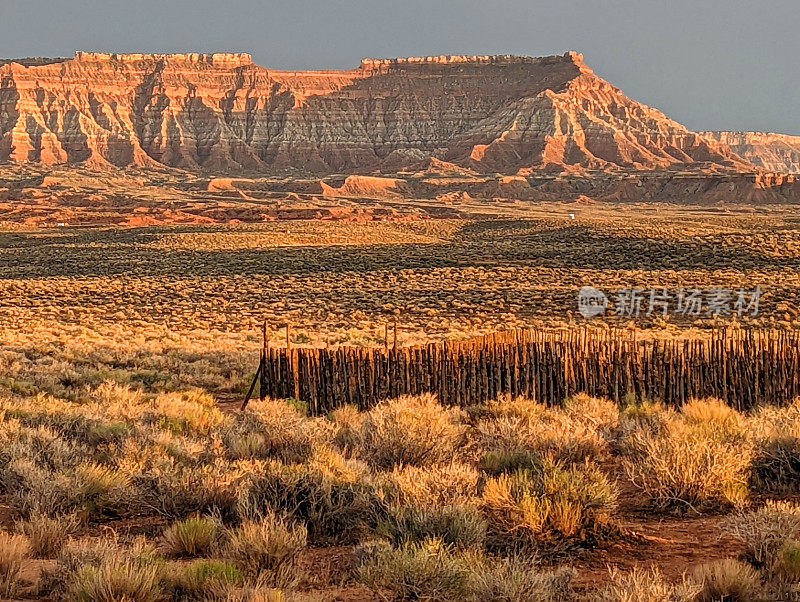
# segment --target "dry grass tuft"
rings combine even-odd
[[[537,566],[528,560],[517,557],[500,559],[491,559],[475,569],[470,581],[471,598],[477,602],[492,600],[506,602],[564,602],[578,598],[571,585],[577,573],[574,569],[563,567],[550,572],[544,572]]]
[[[547,463],[540,472],[522,471],[488,479],[482,497],[482,505],[489,524],[488,542],[494,549],[509,550],[541,547],[562,547],[569,542],[602,537],[613,528],[612,514],[617,502],[617,491],[600,471],[590,466],[565,468]]]
[[[748,500],[749,493],[748,486],[752,448],[741,435],[739,424],[742,417],[720,408],[716,403],[702,404],[696,402],[688,406],[692,417],[670,415],[654,427],[652,423],[644,422],[629,428],[622,445],[626,453],[625,468],[634,482],[650,499],[656,508],[684,511],[700,511],[743,506]]]
[[[760,575],[753,567],[733,559],[725,559],[697,567],[693,572],[689,580],[698,587],[699,591],[695,598],[697,602],[716,602],[722,600],[729,602],[752,602],[764,599],[764,587]]]
[[[307,532],[306,528],[288,520],[271,515],[263,518],[258,522],[248,521],[227,533],[223,554],[250,576],[265,578],[269,576],[275,584],[288,584],[293,578],[293,566],[298,554],[305,549],[307,542]]]
[[[151,410],[145,418],[160,428],[176,434],[200,435],[209,433],[212,429],[224,422],[224,415],[216,406],[215,399],[206,393],[198,390],[176,393],[166,393],[158,395],[155,399]]]
[[[431,600],[454,601],[468,599],[471,573],[469,562],[438,540],[428,540],[423,542],[407,544],[395,549],[385,545],[375,545],[363,547],[360,553],[366,558],[357,571],[357,579],[375,591],[384,590],[392,592],[397,599],[410,600]]]
[[[172,524],[162,535],[162,545],[166,554],[173,556],[185,556],[192,557],[205,555],[209,553],[221,534],[221,525],[219,520],[206,517],[195,517]]]
[[[232,423],[223,435],[232,458],[237,459],[264,459],[273,458],[288,463],[302,462],[308,459],[316,446],[328,444],[332,438],[332,428],[324,419],[310,419],[295,408],[282,401],[265,400],[251,403],[245,412],[236,415]]]
[[[795,493],[800,491],[800,398],[786,407],[764,407],[753,417],[754,429],[757,439],[751,479],[753,487],[770,493]]]
[[[21,584],[20,579],[23,563],[30,553],[30,546],[26,537],[22,535],[14,535],[4,532],[0,532],[0,596],[7,598],[13,598],[19,592]]]
[[[338,543],[342,544],[353,543],[375,531],[376,527],[388,518],[388,510],[384,494],[368,476],[358,477],[348,470],[343,473],[329,472],[322,468],[298,465],[289,466],[272,461],[264,464],[262,469],[251,477],[249,486],[242,488],[238,505],[238,514],[245,519],[251,519],[270,514],[273,510],[288,513],[295,519],[306,525],[310,541],[316,544]]]
[[[737,513],[726,518],[721,525],[723,530],[740,540],[745,546],[745,559],[758,567],[770,570],[775,566],[779,551],[789,543],[800,539],[800,506],[785,502],[767,501],[764,506],[754,511]]]
[[[551,408],[523,398],[504,398],[472,411],[473,416],[478,417],[475,427],[479,447],[483,450],[482,462],[484,469],[493,474],[521,469],[536,468],[544,458],[560,462],[581,462],[585,460],[603,457],[610,452],[608,441],[618,424],[618,412],[614,404],[584,395],[579,395],[566,400],[563,408]]]
[[[451,462],[422,467],[410,466],[396,467],[388,476],[387,488],[392,499],[400,504],[414,505],[443,505],[475,497],[478,493],[478,486],[480,479],[480,472],[472,465],[459,462]]]
[[[52,517],[39,513],[33,513],[29,518],[18,525],[19,531],[26,536],[30,544],[32,555],[37,558],[55,558],[67,543],[70,537],[76,533],[80,525],[80,521],[75,514]]]
[[[366,414],[358,439],[358,455],[365,461],[379,468],[389,469],[395,466],[408,464],[419,466],[448,462],[454,458],[458,445],[463,439],[464,430],[459,421],[458,411],[443,408],[432,395],[408,396],[381,403]]]
[[[486,520],[476,506],[468,504],[455,505],[399,508],[394,511],[389,528],[390,534],[395,544],[405,541],[422,541],[428,539],[439,539],[446,545],[450,545],[460,549],[481,548],[485,542],[487,527]]]
[[[80,569],[75,576],[68,592],[67,599],[77,602],[157,602],[163,599],[163,594],[159,580],[159,570],[157,566],[151,565],[146,565],[133,561],[123,561],[118,563],[112,562],[103,563],[99,567],[85,566]]]
[[[210,601],[220,601],[232,599],[244,583],[245,578],[241,571],[233,564],[217,560],[196,560],[188,565],[177,567],[174,573],[169,576],[169,587],[172,599],[181,599]]]
[[[612,568],[610,583],[593,594],[590,599],[594,602],[693,602],[699,591],[698,586],[687,581],[676,584],[667,583],[657,568],[645,569],[636,568],[626,573]]]

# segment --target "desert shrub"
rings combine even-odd
[[[164,563],[153,547],[140,538],[130,547],[123,548],[113,539],[87,539],[70,541],[59,554],[55,567],[43,575],[42,588],[57,598],[82,602],[99,601],[117,602],[123,600],[134,602],[162,600],[163,596],[163,579]]]
[[[325,446],[317,446],[304,464],[308,469],[338,480],[344,482],[356,482],[369,479],[371,474],[370,467],[356,458],[347,458],[331,447]]]
[[[292,521],[272,515],[267,515],[257,522],[247,521],[227,533],[224,554],[228,558],[248,574],[255,577],[262,576],[266,573],[284,581],[291,576],[291,568],[299,553],[305,549],[307,542],[307,528]]]
[[[656,508],[697,511],[742,506],[748,498],[748,480],[751,448],[727,427],[705,422],[699,425],[684,417],[672,417],[657,429],[645,428],[634,429],[628,434],[624,444],[628,457],[625,462],[625,468],[635,484],[647,495]]]
[[[539,453],[524,449],[516,449],[512,450],[504,449],[495,449],[484,454],[480,460],[480,465],[483,470],[489,474],[495,476],[505,473],[516,472],[522,470],[530,470],[537,471],[542,469],[543,463],[543,458]]]
[[[563,405],[564,412],[570,417],[592,427],[606,438],[612,438],[619,427],[620,419],[619,406],[609,399],[594,397],[584,393],[578,393],[564,400]]]
[[[221,525],[219,521],[213,518],[203,517],[194,517],[175,523],[167,528],[162,537],[163,548],[167,554],[174,556],[201,556],[208,553],[219,537],[221,530]]]
[[[482,496],[482,506],[488,521],[488,542],[493,547],[501,549],[518,549],[542,546],[560,546],[569,541],[577,541],[609,534],[612,527],[612,513],[616,506],[617,491],[599,470],[590,466],[581,467],[577,466],[563,467],[548,462],[538,471],[521,471],[488,479]]]
[[[622,453],[631,453],[631,434],[647,433],[654,435],[663,432],[667,427],[669,422],[674,419],[675,413],[673,409],[665,407],[661,402],[654,401],[647,399],[638,399],[634,396],[626,401],[620,411],[620,419],[615,444],[615,448]]]
[[[0,486],[9,497],[11,502],[25,514],[35,511],[51,514],[69,511],[80,503],[80,489],[82,484],[78,482],[78,465],[92,455],[92,450],[71,440],[62,438],[58,432],[47,426],[25,427],[15,420],[9,422],[7,418],[0,425]]]
[[[0,597],[13,598],[19,592],[21,584],[20,579],[23,563],[28,556],[30,551],[29,543],[26,537],[22,535],[14,535],[4,532],[0,532]]]
[[[392,592],[398,599],[411,600],[465,600],[469,595],[469,586],[471,570],[469,561],[438,540],[427,540],[423,542],[409,543],[396,548],[386,545],[374,544],[370,546],[364,546],[357,552],[363,556],[364,560],[357,570],[357,579],[375,591],[383,590]]]
[[[756,448],[753,460],[751,484],[753,488],[762,491],[774,493],[797,492],[800,488],[800,437],[785,433],[776,433],[760,443]]]
[[[549,572],[543,571],[528,558],[515,557],[505,558],[488,557],[477,551],[461,551],[434,538],[417,542],[405,542],[394,548],[384,542],[373,542],[360,546],[355,555],[361,559],[356,578],[376,591],[392,593],[396,599],[411,600],[452,600],[481,602],[489,600],[501,602],[563,602],[576,599],[571,585],[576,572],[568,568]]]
[[[101,513],[107,510],[112,510],[119,505],[118,500],[126,495],[124,491],[129,484],[129,476],[123,471],[96,463],[86,463],[78,466],[76,470],[77,493],[79,505],[87,509],[92,514]]]
[[[684,417],[691,423],[701,425],[733,438],[742,437],[744,424],[744,417],[738,411],[719,399],[713,398],[692,399],[685,404],[681,411]]]
[[[55,566],[44,570],[39,588],[57,599],[63,598],[72,579],[82,567],[87,566],[99,567],[101,563],[122,557],[122,552],[116,540],[111,538],[84,538],[68,540],[58,554]]]
[[[119,444],[126,438],[131,435],[132,429],[127,423],[116,421],[112,422],[98,421],[89,428],[86,438],[89,445],[114,444]]]
[[[112,380],[106,380],[91,391],[91,397],[104,407],[108,408],[118,406],[135,406],[142,402],[142,392]]]
[[[349,451],[354,449],[358,446],[360,433],[364,417],[355,406],[347,405],[333,411],[328,415],[328,419],[334,426],[335,431],[334,440],[335,444],[342,449]]]
[[[250,404],[245,412],[237,414],[224,434],[224,438],[231,457],[235,459],[264,459],[273,458],[288,463],[303,462],[310,456],[315,446],[324,444],[332,438],[330,425],[323,419],[310,419],[296,409],[283,402],[269,400]]]
[[[771,570],[785,582],[794,583],[800,581],[800,541],[796,540],[791,540],[785,542],[778,551]]]
[[[317,467],[294,465],[289,466],[269,460],[258,474],[252,476],[248,484],[241,488],[237,514],[244,518],[253,518],[273,510],[289,513],[297,520],[307,525],[310,542],[322,544],[329,543],[352,543],[375,530],[387,518],[387,505],[381,490],[367,478],[351,473],[333,473]]]
[[[467,412],[474,424],[481,420],[490,419],[512,418],[523,420],[533,420],[540,413],[547,411],[547,406],[525,397],[520,396],[516,397],[504,395],[497,399],[489,402],[468,408]]]
[[[697,566],[692,574],[690,581],[698,587],[699,591],[695,599],[699,602],[716,602],[722,600],[729,602],[752,602],[763,598],[763,584],[757,571],[748,565],[733,559],[726,559]]]
[[[32,555],[37,558],[55,558],[71,536],[76,533],[80,525],[78,517],[74,514],[52,517],[39,513],[33,513],[29,518],[18,525],[19,531],[26,536],[30,544]]]
[[[358,439],[358,454],[364,461],[381,468],[390,468],[394,466],[409,464],[419,466],[447,462],[453,458],[458,445],[462,441],[464,428],[459,424],[456,410],[445,409],[438,403],[433,395],[425,394],[418,396],[406,396],[378,404],[365,416]]]
[[[144,422],[154,424],[160,428],[178,434],[191,434],[200,435],[207,434],[215,427],[222,424],[225,419],[224,414],[216,407],[216,403],[212,397],[206,393],[195,390],[181,393],[163,393],[158,395],[152,403],[152,407],[143,416]]]
[[[635,568],[628,572],[622,572],[612,568],[610,583],[596,592],[590,599],[594,602],[693,602],[699,590],[697,585],[687,581],[676,584],[671,584],[665,581],[658,568],[644,569]]]
[[[130,503],[130,509],[148,513],[155,512],[171,518],[181,519],[194,514],[218,514],[225,518],[234,514],[238,499],[240,484],[247,474],[236,462],[232,463],[221,458],[216,458],[208,462],[192,466],[185,466],[171,457],[161,457],[158,461],[143,468],[132,477],[137,497]]]
[[[741,541],[745,545],[744,558],[756,566],[770,570],[774,567],[779,551],[789,542],[800,540],[800,506],[784,502],[767,501],[764,506],[754,511],[737,513],[726,518],[720,526],[723,530]]]
[[[567,400],[564,407],[552,408],[521,398],[503,398],[487,405],[481,414],[483,418],[475,422],[475,430],[480,448],[484,450],[482,465],[490,472],[496,474],[503,471],[534,467],[538,457],[567,462],[580,462],[588,458],[601,457],[609,451],[607,439],[616,425],[617,409],[607,407],[607,403],[587,396],[577,396]]]
[[[45,429],[39,428],[28,441],[18,443],[7,450],[9,461],[0,467],[0,483],[15,505],[26,515],[34,512],[51,515],[66,513],[79,509],[90,514],[98,514],[117,509],[120,501],[124,498],[128,484],[128,476],[117,469],[94,462],[85,462],[82,458],[91,457],[91,453],[54,438],[52,448],[53,455],[47,459],[45,449],[38,449],[44,442]],[[47,431],[46,438],[52,434]]]
[[[235,596],[236,590],[245,582],[245,577],[239,569],[231,563],[217,560],[196,560],[189,564],[178,568],[168,579],[169,583],[168,588],[173,599],[199,600],[206,601],[223,601]]]
[[[469,584],[470,598],[478,602],[490,600],[494,602],[564,602],[577,599],[571,585],[577,571],[567,568],[562,568],[549,572],[543,571],[528,560],[517,557],[509,558],[493,558],[486,562],[481,563],[473,569]]]
[[[753,418],[753,426],[756,433],[756,442],[752,468],[752,486],[761,491],[776,493],[793,493],[800,490],[800,400],[796,400],[793,404],[783,407],[768,406],[760,409]]]
[[[477,495],[480,473],[471,465],[459,462],[451,462],[422,467],[410,466],[397,467],[388,475],[385,485],[388,494],[392,500],[401,505],[442,505],[473,498]]]
[[[163,598],[158,567],[130,561],[104,563],[97,567],[89,565],[78,570],[68,591],[67,599],[77,602],[118,602],[122,600],[129,602],[157,602]]]
[[[388,524],[389,533],[396,545],[406,541],[422,541],[428,539],[439,539],[445,544],[460,548],[482,547],[486,536],[487,524],[479,509],[473,505],[462,504],[458,505],[434,506],[414,506],[395,509]]]

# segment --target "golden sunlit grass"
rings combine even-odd
[[[349,407],[328,417],[308,417],[295,404],[274,400],[255,402],[244,412],[224,413],[196,390],[156,393],[138,392],[112,383],[88,389],[75,401],[50,397],[5,397],[0,414],[0,481],[6,501],[22,514],[17,527],[27,538],[4,537],[9,559],[5,580],[8,591],[25,587],[19,577],[22,564],[29,555],[58,561],[40,582],[75,599],[123,595],[139,599],[201,589],[233,591],[238,596],[275,595],[275,587],[290,591],[307,587],[309,576],[300,568],[308,547],[363,544],[361,566],[350,576],[369,586],[444,599],[478,599],[488,591],[514,592],[509,599],[524,599],[518,584],[555,584],[568,593],[570,577],[538,565],[524,571],[513,563],[524,557],[534,564],[539,553],[564,563],[599,544],[629,537],[618,521],[619,480],[624,465],[655,510],[690,514],[739,507],[721,527],[745,545],[747,565],[712,565],[699,570],[681,586],[700,600],[724,591],[744,592],[762,580],[771,588],[799,574],[800,527],[794,506],[773,501],[762,507],[752,494],[779,487],[785,473],[764,471],[762,458],[779,426],[782,438],[797,418],[796,405],[739,413],[712,399],[692,400],[680,412],[634,401],[620,409],[603,399],[577,395],[558,406],[544,406],[519,397],[461,410],[442,408],[433,396],[401,397],[363,413]],[[85,525],[114,525],[116,520],[158,517],[164,524],[148,545],[140,540],[111,540],[91,546],[82,533]],[[638,574],[619,577],[597,595],[609,599],[645,584]],[[501,449],[506,458],[525,458],[525,462],[487,461]],[[198,557],[204,562],[186,565],[168,558]],[[647,588],[674,588],[654,580]]]
[[[262,319],[270,322],[272,344],[283,344],[282,323],[290,322],[292,345],[384,345],[384,325],[399,319],[399,345],[466,336],[509,327],[577,324],[575,293],[585,283],[612,291],[622,286],[763,287],[765,315],[749,324],[796,327],[800,230],[796,218],[782,209],[751,212],[663,207],[587,208],[572,225],[555,206],[517,207],[517,217],[507,219],[359,224],[304,222],[215,227],[0,232],[0,497],[10,513],[0,538],[0,586],[13,595],[53,594],[56,599],[278,600],[344,584],[367,596],[454,600],[698,600],[747,596],[757,584],[774,596],[792,589],[800,577],[800,524],[794,504],[769,499],[796,494],[800,470],[800,405],[738,412],[713,399],[692,400],[679,409],[629,395],[621,408],[607,400],[578,395],[546,404],[523,398],[505,398],[475,408],[444,408],[431,394],[389,400],[365,412],[346,406],[325,417],[308,417],[300,400],[253,401],[244,413],[230,411],[231,403],[241,401],[257,365]],[[606,588],[586,587],[568,566],[589,563],[596,547],[629,543],[619,504],[633,494],[659,518],[729,513],[719,530],[742,544],[744,557],[691,570],[677,583],[648,571],[616,572]],[[644,336],[701,336],[712,320],[643,318]],[[339,572],[328,582],[318,556],[330,553]]]

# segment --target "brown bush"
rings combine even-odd
[[[364,461],[381,468],[390,468],[394,466],[409,464],[419,466],[447,462],[454,458],[458,445],[463,439],[464,430],[455,411],[442,408],[431,394],[425,394],[414,397],[401,397],[378,405],[367,413],[361,428],[358,444],[358,454]]]

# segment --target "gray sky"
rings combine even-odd
[[[71,56],[75,50],[127,52],[246,51],[265,67],[307,69],[356,67],[362,57],[387,57],[449,54],[525,54],[537,56],[576,50],[585,54],[587,65],[633,98],[659,108],[692,129],[763,130],[800,134],[800,0],[570,0],[552,1],[474,0],[292,0],[279,1],[237,0],[0,0],[0,57],[43,56]]]

